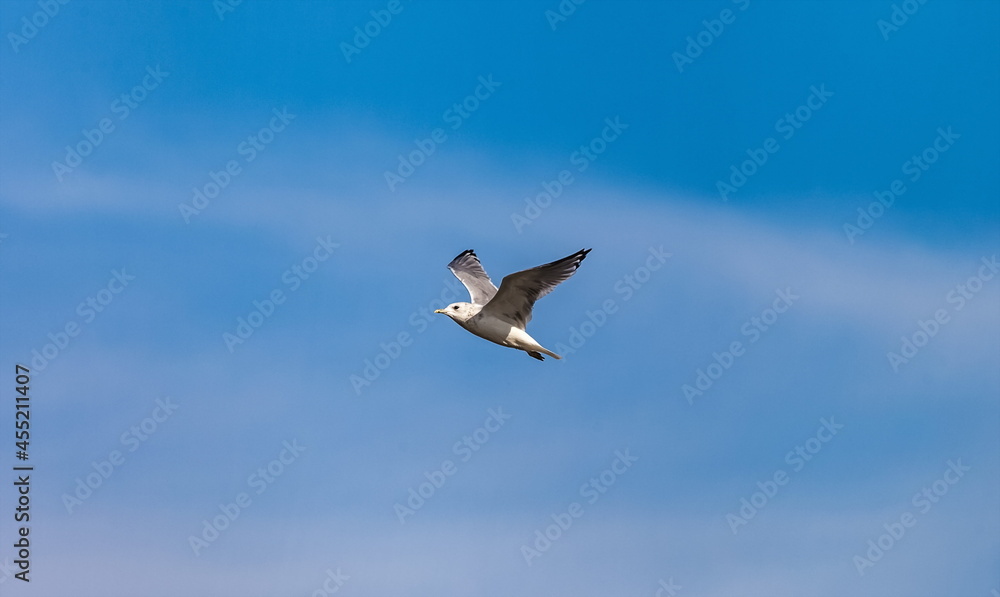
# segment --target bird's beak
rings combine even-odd
[[[435,309],[434,313],[438,314],[446,314],[448,313],[444,310],[440,309],[436,310]]]

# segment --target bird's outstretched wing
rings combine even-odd
[[[503,278],[499,289],[493,299],[487,303],[482,312],[505,320],[523,330],[532,317],[532,309],[535,301],[549,293],[559,284],[573,275],[591,249],[584,249],[562,259],[509,275]]]
[[[486,305],[498,291],[483,268],[473,249],[469,249],[456,256],[447,266],[469,291],[472,304]]]

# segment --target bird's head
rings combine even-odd
[[[457,322],[465,322],[474,316],[479,311],[471,303],[463,302],[458,302],[448,305],[447,308],[435,310],[435,313],[445,314]]]

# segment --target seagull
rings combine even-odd
[[[543,353],[556,359],[562,359],[559,355],[543,347],[524,330],[532,317],[532,309],[535,301],[549,293],[559,284],[572,276],[591,249],[585,249],[553,262],[511,274],[503,278],[498,290],[494,285],[482,266],[473,249],[461,252],[447,266],[469,291],[472,302],[456,302],[434,312],[446,315],[468,331],[480,337],[500,345],[522,350],[535,359],[544,360]]]

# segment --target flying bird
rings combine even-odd
[[[471,249],[463,252],[450,262],[448,267],[469,291],[471,302],[456,302],[434,312],[446,315],[468,331],[480,337],[500,345],[522,350],[535,359],[544,360],[542,353],[557,359],[563,357],[543,347],[524,330],[532,317],[532,309],[535,301],[551,292],[556,286],[573,275],[591,249],[585,249],[559,260],[505,276],[497,289],[483,268],[475,252]]]

